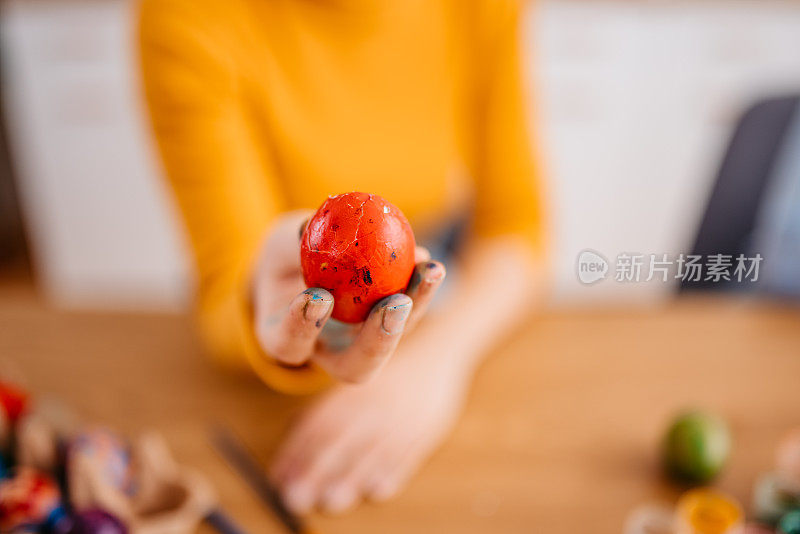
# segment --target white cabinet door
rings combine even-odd
[[[169,196],[159,178],[140,102],[132,31],[133,3],[117,0],[42,0],[35,2],[19,0],[4,2],[2,25],[4,78],[10,142],[37,273],[49,297],[64,306],[171,308],[182,305],[187,295],[188,270],[180,230]]]

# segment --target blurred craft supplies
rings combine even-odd
[[[34,403],[26,392],[15,384],[0,381],[0,489],[0,532],[43,532],[54,534],[189,534],[204,520],[223,534],[243,534],[239,528],[217,508],[216,498],[209,482],[199,473],[176,463],[162,437],[154,433],[146,433],[130,443],[109,429],[81,424],[64,406],[45,401]]]
[[[753,489],[751,522],[746,523],[743,507],[735,498],[710,487],[697,487],[684,492],[674,507],[650,504],[637,507],[628,516],[623,530],[624,534],[800,534],[800,427],[787,433],[776,449],[776,458],[774,470],[761,476]],[[714,414],[696,411],[684,413],[673,422],[665,435],[662,454],[667,472],[677,483],[709,484],[723,468],[730,448],[731,440],[725,421]]]

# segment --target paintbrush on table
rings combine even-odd
[[[203,520],[218,532],[222,534],[245,534],[245,532],[224,512],[220,509],[215,509],[206,515]]]
[[[302,518],[290,511],[283,502],[277,490],[267,477],[263,468],[239,438],[230,430],[221,426],[215,426],[211,432],[211,440],[215,448],[234,470],[238,473],[257,495],[266,506],[292,534],[316,534],[305,523]]]

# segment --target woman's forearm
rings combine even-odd
[[[503,237],[478,241],[467,250],[453,287],[448,290],[447,300],[441,308],[430,313],[415,332],[405,340],[406,348],[412,352],[436,353],[436,357],[469,375],[487,352],[496,342],[524,319],[541,299],[542,271],[540,260],[533,255],[526,243],[516,237]]]

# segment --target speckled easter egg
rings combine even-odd
[[[399,209],[378,195],[354,192],[329,197],[310,219],[301,237],[301,263],[304,279],[308,287],[319,287],[330,291],[334,298],[333,318],[348,323],[357,323],[365,320],[373,306],[383,298],[405,290],[412,275],[415,264],[415,240],[410,224]]]

